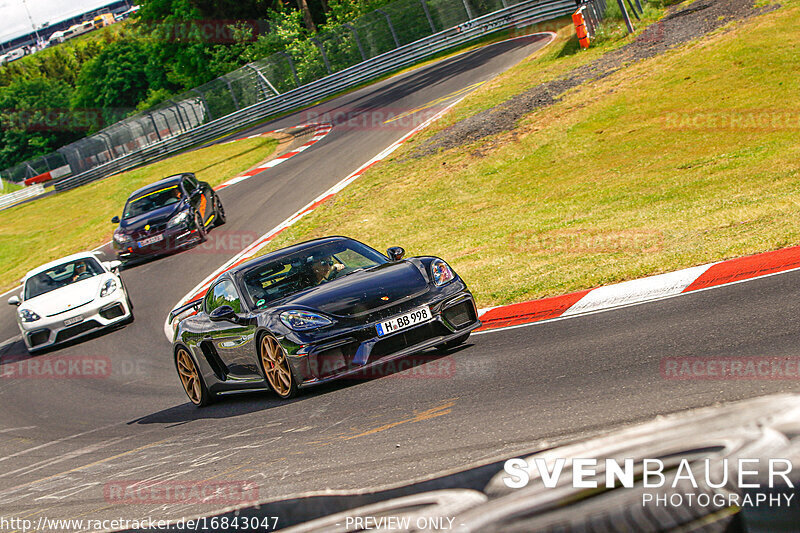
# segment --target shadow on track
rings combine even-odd
[[[4,365],[12,364],[26,359],[53,355],[58,356],[58,351],[87,342],[93,339],[97,339],[116,332],[123,329],[133,322],[129,322],[116,324],[105,328],[91,331],[91,332],[76,338],[65,341],[55,346],[51,346],[37,351],[32,354],[28,352],[22,339],[16,341],[8,344],[0,348],[0,375]]]
[[[445,351],[431,350],[392,361],[388,361],[370,368],[368,374],[361,376],[349,377],[303,390],[298,397],[288,400],[280,400],[271,392],[257,391],[240,393],[218,397],[214,403],[204,408],[197,408],[189,402],[162,410],[128,422],[127,425],[140,424],[171,424],[176,425],[197,420],[229,418],[282,407],[327,394],[334,394],[338,391],[379,379],[402,378],[404,372],[412,376],[417,369],[423,365],[436,362],[471,346],[471,344],[464,344]]]

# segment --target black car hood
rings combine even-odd
[[[147,224],[154,225],[164,223],[180,211],[185,208],[184,202],[179,202],[130,218],[121,220],[119,225],[121,230],[128,232],[132,232],[140,230]]]
[[[428,281],[421,271],[423,266],[411,260],[384,264],[367,270],[353,273],[318,286],[310,290],[302,292],[282,302],[280,306],[295,305],[315,309],[327,314],[337,316],[355,316],[393,305],[401,301],[415,297],[429,290]]]

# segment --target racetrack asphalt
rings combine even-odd
[[[144,480],[254,482],[262,499],[328,489],[364,489],[417,480],[437,473],[531,450],[548,442],[593,433],[658,414],[770,393],[800,390],[797,380],[668,380],[660,372],[664,357],[799,357],[797,315],[800,272],[795,271],[669,299],[600,313],[473,336],[468,344],[442,356],[412,357],[416,367],[370,379],[335,383],[308,391],[286,403],[264,393],[228,397],[206,409],[194,409],[181,389],[161,327],[170,307],[199,281],[242,248],[242,242],[265,233],[415,126],[358,127],[333,119],[334,128],[323,141],[276,168],[220,192],[229,223],[211,232],[221,249],[198,249],[147,262],[122,272],[135,306],[136,322],[124,328],[105,332],[34,358],[43,363],[69,357],[108,364],[109,374],[59,379],[0,378],[0,516],[67,518],[152,517],[170,519],[216,511],[233,503],[159,502],[124,503],[109,497],[108,483]],[[547,41],[514,40],[473,51],[373,85],[327,103],[314,111],[345,109],[369,114],[413,109],[503,72]],[[310,122],[305,111],[258,127],[264,131]],[[11,307],[0,315],[0,341],[18,335]],[[4,366],[24,351],[19,341],[0,347]]]

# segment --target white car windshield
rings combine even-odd
[[[82,280],[87,279],[102,273],[103,269],[95,259],[88,257],[64,263],[32,276],[26,281],[24,289],[24,299],[27,300]]]

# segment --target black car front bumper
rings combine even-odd
[[[138,242],[134,241],[120,245],[115,239],[114,245],[118,258],[123,261],[128,261],[139,258],[152,257],[171,253],[182,250],[200,242],[200,235],[198,231],[193,228],[180,227],[166,229],[159,233],[155,233],[151,235],[147,235],[147,239],[157,235],[163,235],[163,240],[144,246],[140,246]]]
[[[464,336],[481,325],[472,295],[465,289],[434,301],[412,301],[398,309],[392,309],[393,313],[350,329],[345,332],[338,332],[327,339],[317,339],[313,343],[298,345],[283,339],[288,353],[287,358],[300,388],[311,386],[358,373],[374,365],[441,345]],[[416,326],[378,337],[376,326],[382,321],[423,305],[429,305],[432,315],[431,319]]]

